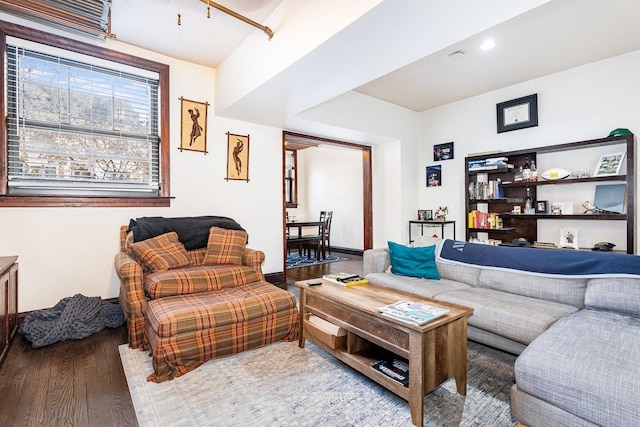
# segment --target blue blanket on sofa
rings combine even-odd
[[[454,263],[467,264],[484,268],[499,269],[512,269],[539,274],[556,276],[579,277],[583,276],[588,277],[598,276],[603,277],[629,277],[640,278],[640,257],[636,255],[583,251],[518,247],[493,246],[446,239],[442,243],[438,260],[445,263]]]

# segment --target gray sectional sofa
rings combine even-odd
[[[390,272],[389,251],[385,248],[364,251],[363,274],[372,282],[417,294],[471,307],[475,310],[468,320],[468,335],[469,339],[519,355],[514,368],[516,382],[511,389],[512,416],[526,426],[640,426],[640,285],[640,276],[622,275],[615,277],[597,275],[574,277],[540,274],[511,269],[464,265],[436,259],[440,280],[395,275]],[[535,256],[537,251],[554,251],[549,249],[501,248],[523,257]],[[439,239],[420,237],[413,246],[437,245],[436,254],[444,242]],[[640,271],[640,257],[620,254],[618,259]],[[562,256],[581,257],[580,252],[564,251]]]

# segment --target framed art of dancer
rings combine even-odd
[[[189,100],[181,97],[181,124],[180,151],[186,150],[202,152],[207,154],[206,144],[207,134],[207,126],[208,102],[204,103]]]
[[[249,135],[238,135],[227,132],[227,175],[226,180],[240,180],[249,181]]]

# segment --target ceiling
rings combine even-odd
[[[389,102],[418,112],[592,62],[640,49],[640,0],[552,0],[511,19],[452,44],[443,49],[351,88],[355,92]],[[260,30],[212,8],[210,18],[206,17],[207,4],[201,0],[112,0],[112,30],[120,41],[207,66],[217,67],[252,34],[258,33],[267,38]],[[291,8],[290,0],[218,0],[221,4],[261,24],[282,4]],[[479,45],[487,38],[495,40],[497,46],[491,51],[481,51]],[[181,13],[181,25],[177,24],[177,14]],[[281,84],[285,85],[292,79],[286,78]],[[449,55],[458,51],[464,54]],[[394,10],[400,9],[396,3]]]
[[[516,17],[361,86],[354,90],[416,111],[421,111],[554,73],[640,49],[640,0],[578,1],[555,0],[547,4]],[[481,43],[489,39],[496,42],[495,48],[489,51],[480,50]],[[450,55],[455,52],[463,52],[463,55]]]
[[[118,40],[187,61],[216,68],[254,32],[262,32],[256,28],[212,7],[208,19],[206,1],[196,0],[112,0],[111,14],[112,30]],[[261,25],[284,0],[216,0],[217,3],[252,20]],[[180,13],[181,25],[178,25],[178,13]],[[269,37],[263,33],[265,38]]]

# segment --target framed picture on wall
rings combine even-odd
[[[497,104],[497,132],[499,133],[538,126],[538,115],[537,94],[534,94],[520,98],[515,99]]]
[[[186,99],[181,96],[181,122],[180,151],[186,150],[191,151],[198,151],[207,154],[207,128],[208,102],[199,102]]]
[[[227,175],[226,180],[240,180],[249,181],[249,135],[238,135],[227,132]]]
[[[427,187],[442,186],[442,168],[439,164],[434,166],[426,166],[426,183]]]
[[[433,151],[434,161],[450,160],[454,158],[454,142],[448,142],[448,143],[433,145]]]

